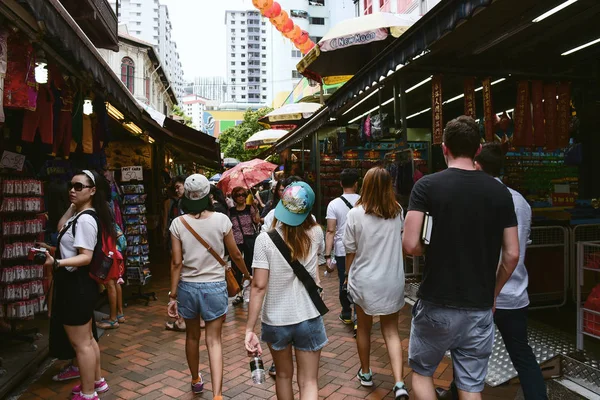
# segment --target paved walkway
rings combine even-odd
[[[100,341],[104,374],[112,389],[101,399],[190,399],[194,397],[190,391],[190,379],[184,352],[185,337],[183,333],[165,331],[168,278],[155,279],[152,289],[157,291],[159,300],[147,306],[135,302],[126,309],[127,322],[118,329],[106,332]],[[351,328],[343,325],[337,319],[339,308],[337,297],[337,275],[322,278],[325,289],[326,302],[331,311],[325,318],[329,342],[322,353],[319,384],[321,398],[337,400],[393,398],[390,392],[394,384],[384,342],[379,329],[378,321],[374,324],[372,340],[372,367],[374,374],[374,388],[361,388],[354,376],[360,365]],[[272,377],[263,385],[253,385],[249,378],[248,359],[243,345],[246,316],[246,307],[230,307],[223,333],[223,350],[225,363],[224,396],[230,399],[275,399],[275,386]],[[61,365],[58,361],[35,382],[20,399],[70,399],[70,390],[76,382],[56,383],[51,378]],[[410,325],[410,307],[407,303],[400,316],[400,332],[403,339],[405,381],[410,389],[412,371],[406,364]],[[212,399],[207,353],[204,344],[201,348],[200,367],[206,382],[205,393],[197,398]],[[452,376],[452,368],[446,358],[435,373],[435,384],[448,387]],[[517,388],[513,386],[485,391],[485,399],[514,399]],[[271,359],[267,348],[264,357],[265,365],[270,366]]]

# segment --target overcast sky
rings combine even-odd
[[[173,28],[172,35],[177,44],[186,80],[190,80],[197,76],[226,76],[226,47],[225,10],[254,9],[251,0],[160,0],[161,3],[167,5]]]

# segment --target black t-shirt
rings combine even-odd
[[[490,309],[493,305],[496,275],[503,239],[504,228],[518,226],[511,194],[505,186],[483,172],[449,168],[447,170],[424,177],[415,184],[410,198],[409,211],[429,212],[433,219],[433,224],[430,244],[426,248],[423,280],[418,293],[419,298],[437,305],[467,309]]]

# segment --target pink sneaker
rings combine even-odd
[[[100,381],[95,382],[95,389],[96,393],[104,393],[108,391],[109,387],[105,379],[104,378]],[[81,384],[78,385],[74,387],[73,386],[72,393],[74,395],[81,394]]]
[[[68,364],[67,366],[60,371],[57,375],[53,376],[52,380],[57,382],[80,378],[80,374],[79,369],[71,364]]]
[[[93,397],[89,398],[84,396],[80,394],[77,394],[73,395],[72,400],[99,400],[99,397],[97,393],[94,393]]]

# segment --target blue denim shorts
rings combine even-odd
[[[321,316],[292,325],[280,326],[274,326],[262,323],[262,328],[261,339],[270,345],[273,350],[278,351],[284,350],[289,344],[293,345],[295,349],[302,351],[309,351],[314,352],[322,349],[328,342],[324,324]]]
[[[450,350],[454,371],[454,377],[456,385],[462,391],[478,393],[483,390],[488,367],[489,358],[492,352],[494,337],[494,326],[492,310],[466,310],[442,307],[420,300],[413,307],[412,313],[413,317],[409,345],[409,366],[418,374],[429,377],[433,376],[446,351]]]
[[[212,321],[226,314],[228,310],[228,299],[226,282],[188,282],[180,281],[178,287],[177,300],[178,298],[178,312],[181,317],[185,319],[195,319],[200,315],[204,321]]]

